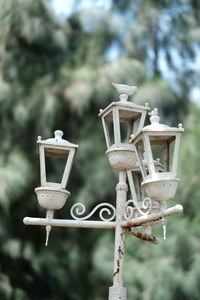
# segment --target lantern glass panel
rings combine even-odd
[[[65,188],[67,183],[73,160],[75,152],[75,149],[70,147],[70,148],[63,147],[59,146],[52,145],[50,146],[41,146],[40,149],[40,154],[41,162],[43,161],[42,157],[44,157],[44,163],[41,164],[41,184],[44,186],[55,186],[55,185],[59,188]],[[55,174],[56,172],[56,175],[52,175],[50,174]]]
[[[145,177],[149,174],[147,166],[147,158],[145,153],[144,146],[143,142],[140,139],[135,145],[137,152],[138,157],[141,170],[143,178],[144,177]]]
[[[69,152],[70,151],[66,151],[66,156],[64,157],[54,157],[48,156],[46,149],[45,150],[45,156],[46,174],[46,181],[48,182],[61,183],[65,168]]]
[[[133,126],[132,133],[136,134],[138,131],[138,130],[140,123],[140,119],[136,119],[138,120],[135,120]]]
[[[114,135],[113,120],[105,118],[104,118],[103,122],[104,122],[106,130],[106,133],[103,133],[106,135],[108,146],[107,144],[108,149],[113,143],[114,145]]]
[[[138,202],[139,201],[141,201],[145,198],[144,191],[144,190],[141,185],[142,179],[141,173],[137,172],[138,173],[132,172],[132,177],[135,188],[136,193],[137,197]]]
[[[172,170],[174,156],[175,144],[176,140],[174,140],[170,143],[169,144],[169,158],[168,171]]]
[[[119,105],[113,105],[115,106],[109,108],[102,117],[102,121],[104,130],[104,134],[106,139],[107,148],[109,149],[113,144],[124,143],[128,143],[129,140],[132,134],[137,134],[140,129],[144,126],[144,122],[146,114],[146,110],[142,109],[133,108],[129,106],[128,107],[122,106],[124,107],[117,106]]]
[[[124,107],[122,108],[119,107],[119,114],[120,120],[124,122],[124,121],[127,122],[130,120],[135,120],[140,119],[140,118],[142,114],[141,112],[136,111],[136,109],[133,109],[129,107],[127,108]]]
[[[125,123],[127,127],[126,136],[126,142],[128,141],[132,133],[136,134],[137,133],[140,126],[141,125],[143,126],[145,114],[141,112],[136,111],[129,108],[125,109],[126,108],[120,109],[119,107],[119,116],[120,122],[121,124]],[[123,142],[123,137],[122,140]]]
[[[164,170],[164,158],[163,145],[152,145],[151,147],[153,158],[154,163],[155,167],[157,166],[155,165],[160,165],[162,168],[157,169],[157,167],[156,170],[156,171],[160,172]]]
[[[151,146],[152,157],[154,162],[155,170],[157,172],[172,172],[173,163],[174,159],[174,152],[175,148],[174,148],[176,140],[176,136],[168,135],[158,136],[160,135],[149,135],[149,138]]]
[[[122,122],[120,124],[121,140],[122,143],[127,143],[130,137],[132,131],[131,130],[133,126],[132,127],[130,123],[130,126],[128,123]]]

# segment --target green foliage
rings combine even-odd
[[[31,181],[31,175],[30,170],[31,166],[28,160],[25,156],[23,152],[21,154],[19,150],[13,150],[9,155],[9,157],[3,162],[1,167],[0,168],[0,179],[1,177],[0,184],[1,188],[0,189],[0,201],[3,207],[6,208],[9,206],[8,198],[10,201],[14,201],[24,193],[24,189]]]

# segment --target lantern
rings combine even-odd
[[[41,207],[45,208],[47,211],[47,218],[52,219],[54,214],[54,210],[57,210],[62,208],[70,194],[70,192],[64,188],[66,188],[73,161],[78,145],[73,144],[63,139],[62,140],[63,132],[57,129],[54,133],[55,137],[50,139],[42,140],[40,136],[38,138],[37,145],[37,149],[39,153],[40,161],[40,170],[41,186],[36,188],[35,191],[36,192],[38,201]],[[56,182],[48,181],[47,176],[46,170],[48,169],[47,162],[48,157],[55,159],[62,159],[62,158],[66,160],[64,168],[64,173],[62,174],[60,182]],[[48,225],[46,228],[47,233],[46,246],[48,239],[49,233],[52,227]]]
[[[104,109],[105,110],[101,109],[99,115],[101,117],[102,121],[107,148],[106,153],[109,159],[110,165],[114,168],[118,170],[127,170],[135,167],[137,160],[135,152],[134,147],[128,142],[131,135],[136,134],[143,128],[146,114],[149,109],[149,107],[147,103],[143,106],[127,101],[128,97],[136,92],[137,88],[135,86],[131,86],[119,84],[113,84],[117,90],[120,96],[120,101],[116,102],[113,102]]]
[[[131,140],[135,147],[143,179],[141,184],[147,195],[149,197],[154,201],[166,201],[174,197],[175,195],[179,180],[176,176],[177,174],[178,157],[179,153],[180,135],[184,130],[181,123],[178,128],[172,127],[159,123],[160,118],[156,108],[150,114],[151,125],[145,126],[137,136],[133,136]]]

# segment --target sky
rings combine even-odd
[[[111,7],[112,0],[87,0],[82,1],[74,0],[51,0],[52,6],[58,15],[66,17],[70,16],[71,12],[75,10],[79,11],[90,8],[100,8],[105,10],[109,10]]]

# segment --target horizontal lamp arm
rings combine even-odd
[[[77,220],[57,219],[38,218],[32,217],[25,217],[23,220],[24,224],[27,225],[35,225],[46,226],[50,225],[51,226],[62,227],[66,227],[85,228],[90,228],[109,229],[115,229],[116,224],[115,222],[107,221],[93,221]]]
[[[165,217],[177,214],[182,212],[183,210],[183,209],[182,205],[178,204],[173,207],[166,209],[158,213],[154,214],[147,215],[135,218],[125,221],[122,222],[122,227],[126,228],[131,227],[137,226],[144,225],[148,224],[150,222],[159,220]]]
[[[25,225],[30,225],[49,226],[47,225],[58,227],[64,227],[85,228],[89,228],[110,229],[115,229],[116,225],[116,222],[112,221],[98,221],[78,220],[56,219],[41,218],[29,217],[24,217],[23,221]],[[180,213],[184,210],[183,209],[182,205],[176,205],[176,206],[166,209],[161,212],[154,214],[139,217],[128,220],[122,222],[122,227],[127,228],[148,224],[148,223],[153,221],[157,221],[165,217]]]

